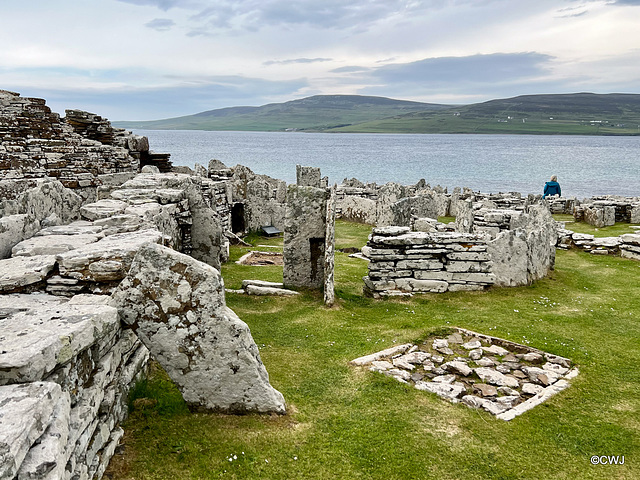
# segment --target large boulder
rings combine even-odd
[[[141,248],[135,258],[128,274],[113,295],[123,321],[132,327],[138,336],[180,389],[186,402],[193,408],[233,413],[254,412],[286,412],[283,395],[270,385],[267,373],[249,329],[225,304],[223,279],[216,269],[193,258],[162,246],[148,244]]]

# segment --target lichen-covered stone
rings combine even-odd
[[[162,246],[149,244],[140,249],[127,276],[112,296],[120,310],[123,321],[134,328],[138,336],[149,349],[152,355],[164,368],[180,389],[186,402],[193,407],[226,412],[271,412],[284,413],[285,407],[283,396],[269,384],[267,371],[261,361],[257,347],[252,338],[248,327],[225,305],[223,280],[215,268]]]

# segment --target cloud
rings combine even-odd
[[[388,96],[398,98],[429,99],[472,95],[476,98],[487,97],[501,97],[513,94],[535,92],[539,93],[546,88],[558,87],[560,80],[550,80],[552,56],[533,52],[503,53],[457,57],[446,57],[428,58],[414,62],[391,64],[360,71],[353,69],[353,75],[346,74],[345,83],[359,84],[358,93],[363,94]]]
[[[145,26],[152,29],[159,31],[167,31],[171,29],[175,24],[174,20],[168,19],[156,18],[146,23]]]
[[[298,79],[279,81],[237,75],[221,76],[190,76],[164,75],[164,84],[155,86],[132,86],[118,81],[119,77],[129,75],[131,72],[105,72],[102,82],[88,80],[89,73],[95,77],[103,74],[98,72],[80,72],[72,71],[53,86],[49,83],[33,84],[27,87],[23,82],[17,83],[9,82],[3,83],[3,88],[19,92],[25,96],[47,99],[48,104],[53,111],[63,113],[65,109],[76,108],[96,113],[113,120],[147,120],[187,115],[213,109],[239,105],[249,105],[256,106],[277,101],[289,100],[298,96],[298,92],[308,87],[308,80]],[[34,78],[43,73],[36,69],[28,69],[21,73],[26,77]],[[107,81],[106,76],[110,77],[113,81]]]
[[[236,28],[237,29],[255,31],[265,27],[276,26],[304,26],[322,29],[338,29],[364,31],[369,29],[375,23],[397,15],[410,15],[414,12],[425,11],[445,3],[441,0],[421,1],[389,0],[325,0],[321,2],[314,0],[298,0],[294,2],[287,0],[221,0],[201,11],[192,18],[203,22],[191,32],[191,36],[211,34],[211,30]]]
[[[544,65],[554,58],[544,54],[532,52],[524,53],[499,53],[483,55],[475,55],[463,57],[449,57],[429,58],[414,62],[402,64],[391,64],[373,69],[371,75],[376,79],[389,83],[415,83],[428,88],[432,86],[449,85],[453,83],[483,83],[513,81],[517,79],[535,77],[548,72]]]
[[[272,60],[263,62],[263,65],[267,66],[274,65],[279,65],[302,64],[307,64],[332,61],[332,58],[296,58],[298,59],[276,60]]]
[[[181,6],[182,2],[179,0],[116,0],[121,2],[141,6],[153,6],[165,11],[177,6]]]
[[[329,72],[334,73],[358,73],[367,72],[371,70],[371,69],[367,67],[355,66],[343,66],[345,67],[340,67],[332,70]]]

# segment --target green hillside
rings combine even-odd
[[[332,129],[337,132],[400,133],[478,133],[509,134],[571,134],[594,135],[640,135],[640,94],[601,94],[579,93],[557,95],[529,95],[497,100],[431,112],[418,112]]]
[[[443,105],[397,100],[381,97],[350,95],[320,95],[278,104],[270,104],[259,107],[233,107],[207,111],[193,115],[154,121],[136,122],[112,122],[116,126],[124,128],[159,129],[264,131],[312,130],[326,130],[342,126],[368,122],[387,117],[414,112],[436,111],[449,108],[447,105]]]
[[[527,95],[462,106],[443,105],[397,100],[381,97],[349,95],[320,95],[278,104],[270,104],[259,107],[235,107],[213,110],[187,116],[147,122],[114,122],[115,126],[126,128],[155,129],[262,131],[299,131],[365,133],[473,133],[496,134],[571,134],[594,135],[640,135],[640,94],[605,94],[577,93],[549,95]]]

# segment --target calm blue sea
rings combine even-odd
[[[458,186],[491,193],[513,191],[525,193],[541,193],[544,184],[553,174],[557,175],[564,195],[582,197],[604,194],[640,196],[640,137],[545,136],[539,135],[443,135],[287,133],[135,130],[136,134],[148,136],[153,151],[172,153],[173,164],[192,166],[197,162],[207,167],[210,159],[215,158],[230,166],[243,163],[255,172],[295,183],[295,164],[320,167],[323,175],[328,175],[332,183],[355,177],[362,181],[384,183],[390,181],[413,185],[422,177],[433,186],[438,184],[451,188]]]

